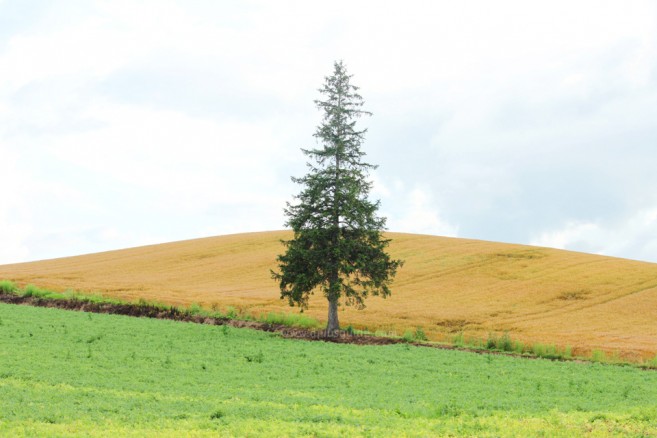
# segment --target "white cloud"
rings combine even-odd
[[[96,18],[88,18],[82,22],[50,32],[15,36],[10,39],[6,51],[0,59],[0,65],[6,66],[0,70],[0,91],[16,90],[32,82],[45,80],[54,77],[73,77],[79,80],[102,77],[122,66],[139,54],[138,47],[135,41],[130,41],[129,36],[116,29],[108,29],[104,22]]]
[[[598,224],[590,222],[581,222],[573,221],[567,223],[562,228],[541,233],[538,237],[534,238],[530,241],[531,245],[550,247],[560,249],[578,249],[586,245],[593,243],[601,246],[600,238],[603,237],[604,231]],[[594,252],[601,252],[599,246]]]
[[[30,255],[30,250],[27,241],[33,231],[29,225],[17,222],[11,217],[11,210],[6,210],[3,203],[3,211],[0,211],[0,264],[21,262],[27,261]],[[12,204],[5,204],[10,206]]]
[[[95,120],[100,128],[54,137],[46,147],[53,156],[93,172],[132,186],[152,191],[164,198],[162,202],[175,201],[175,208],[196,208],[218,202],[241,203],[266,203],[269,195],[265,189],[275,178],[275,168],[271,165],[286,150],[269,122],[255,124],[241,121],[194,118],[175,111],[152,109],[129,105],[106,104],[90,108],[85,117]]]
[[[0,264],[26,261],[30,255],[30,251],[27,241],[33,232],[32,227],[26,220],[30,217],[29,208],[24,198],[25,192],[19,189],[24,188],[25,175],[21,175],[16,163],[15,155],[0,143],[0,157],[2,157],[2,171],[0,171]]]
[[[106,249],[112,242],[128,246],[154,238],[165,240],[219,233],[283,227],[282,206],[299,189],[288,180],[305,172],[300,147],[313,146],[312,131],[319,117],[311,101],[334,59],[345,59],[374,117],[363,122],[371,128],[365,150],[382,169],[374,177],[373,197],[381,197],[391,230],[528,242],[657,260],[648,205],[655,205],[654,146],[657,136],[653,110],[657,102],[657,8],[653,2],[558,1],[541,4],[518,1],[452,3],[415,1],[350,2],[338,0],[328,10],[315,3],[254,1],[250,3],[153,1],[101,1],[73,7],[61,5],[23,16],[31,18],[0,37],[0,155],[14,176],[1,176],[0,198],[13,212],[0,214],[0,233],[21,257],[55,256],[58,247],[70,252]],[[532,229],[548,230],[532,237]]]
[[[561,228],[541,233],[529,242],[533,245],[544,246],[565,249],[644,260],[657,261],[657,207],[638,210],[620,221],[610,223],[580,221],[569,221]]]
[[[388,197],[387,201],[396,203],[395,213],[391,214],[388,219],[388,228],[394,231],[436,235],[454,237],[458,236],[458,226],[451,224],[441,217],[438,210],[433,203],[430,195],[426,190],[419,187],[415,187],[409,192],[397,192],[394,197]]]
[[[30,256],[30,260],[39,259],[45,259],[77,255],[96,252],[160,243],[173,240],[168,236],[151,232],[135,232],[122,230],[118,227],[102,225],[87,225],[83,222],[79,222],[73,226],[61,225],[55,225],[43,230],[33,230],[27,241],[28,245],[38,247],[39,251],[37,258]]]

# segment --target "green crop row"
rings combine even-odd
[[[461,331],[452,337],[452,345],[458,348],[463,348],[477,350],[484,350],[508,353],[523,356],[528,356],[547,359],[560,360],[582,360],[601,363],[637,366],[641,368],[653,369],[657,369],[657,357],[637,363],[624,361],[618,354],[609,355],[601,350],[593,350],[589,356],[574,356],[571,347],[567,345],[563,347],[557,346],[553,344],[539,343],[525,343],[521,341],[512,339],[508,333],[503,333],[501,336],[491,332],[486,339],[482,339],[474,337],[466,337]]]
[[[213,318],[252,321],[308,329],[320,329],[320,322],[304,314],[296,313],[273,312],[258,314],[254,314],[232,306],[228,306],[222,310],[215,305],[208,309],[196,303],[189,306],[174,306],[142,299],[132,302],[104,296],[98,293],[83,293],[72,290],[57,292],[29,284],[22,288],[8,280],[0,280],[0,293],[51,300],[70,300],[95,303],[126,304],[168,310],[172,309],[182,315],[209,317]],[[611,364],[630,365],[642,368],[657,369],[657,357],[639,362],[627,362],[618,355],[609,355],[600,350],[594,350],[587,356],[573,356],[571,347],[567,345],[563,347],[542,343],[526,343],[512,339],[508,333],[500,334],[490,333],[486,339],[466,337],[461,331],[452,337],[451,344],[458,348],[471,350],[500,352],[517,355],[557,360],[580,360]],[[419,326],[412,330],[408,330],[400,337],[404,342],[432,345],[442,345],[427,341],[423,328]],[[382,331],[357,330],[349,325],[344,332],[351,335],[360,335],[396,337],[393,333]]]
[[[0,436],[379,436],[607,436],[611,435],[650,436],[657,434],[657,372],[592,363],[556,362],[415,347],[409,344],[363,346],[289,340],[272,333],[230,327],[0,304]]]

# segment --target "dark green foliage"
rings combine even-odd
[[[29,284],[24,288],[24,291],[23,296],[27,297],[34,296],[42,296],[43,294],[41,290],[37,287],[35,285]]]
[[[333,76],[328,77],[320,91],[326,100],[314,101],[323,114],[323,118],[314,135],[321,144],[320,148],[302,150],[310,158],[308,175],[292,180],[303,186],[295,204],[288,203],[285,212],[288,219],[286,223],[294,232],[294,239],[283,242],[287,249],[286,253],[278,257],[279,272],[272,272],[272,277],[279,282],[282,298],[303,308],[307,307],[309,296],[319,288],[329,300],[329,331],[338,329],[337,308],[340,301],[363,309],[365,299],[369,294],[387,297],[390,293],[390,283],[402,261],[391,259],[385,250],[390,241],[382,237],[386,219],[376,215],[380,203],[367,200],[372,185],[368,178],[368,172],[377,167],[363,161],[364,153],[360,149],[366,130],[356,129],[356,119],[369,113],[362,110],[363,98],[357,93],[358,87],[350,85],[350,78],[342,62],[335,62]]]
[[[422,327],[417,327],[415,332],[414,335],[414,339],[417,341],[427,341],[427,338],[425,333]]]
[[[493,333],[489,333],[488,340],[487,338],[486,344],[486,348],[489,349],[495,349],[497,346],[497,336]]]
[[[214,420],[223,418],[225,415],[222,410],[217,410],[210,415],[210,419]]]
[[[506,331],[499,340],[498,338],[497,349],[504,351],[513,351],[514,347],[513,343],[508,333]]]
[[[0,293],[13,293],[18,289],[15,283],[7,280],[1,280],[0,283]]]
[[[249,362],[262,363],[264,360],[264,356],[262,352],[261,351],[256,354],[252,355],[245,355],[244,357],[248,363]]]

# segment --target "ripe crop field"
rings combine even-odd
[[[344,309],[340,314],[342,325],[401,334],[420,326],[431,340],[449,340],[457,334],[484,339],[492,332],[500,334],[507,332],[514,339],[529,343],[547,343],[563,347],[570,345],[574,354],[589,354],[594,350],[616,353],[628,360],[654,358],[657,349],[657,264],[545,248],[462,239],[408,234],[389,233],[391,254],[406,261],[392,286],[393,295],[386,300],[376,297],[368,299],[366,310]],[[291,311],[286,302],[280,300],[276,283],[270,278],[269,270],[275,267],[275,256],[284,249],[278,240],[291,237],[289,232],[280,231],[214,237],[36,262],[0,266],[0,278],[57,290],[73,289],[129,299],[143,298],[171,304],[199,304],[223,308],[230,306],[252,313]],[[307,314],[321,320],[326,319],[326,300],[320,296],[312,300]]]
[[[418,436],[455,435],[498,436],[657,435],[657,372],[628,367],[522,359],[397,345],[376,347],[287,340],[272,334],[245,329],[0,304],[0,436],[64,436],[78,434],[93,436],[220,436],[232,435],[273,436],[397,435]]]

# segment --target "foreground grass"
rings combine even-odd
[[[626,367],[528,360],[411,347],[407,345],[369,347],[286,340],[267,333],[231,328],[0,304],[0,436],[47,435],[137,436],[296,435],[388,435],[567,436],[587,434],[594,436],[618,435],[645,436],[657,434],[657,373]]]

